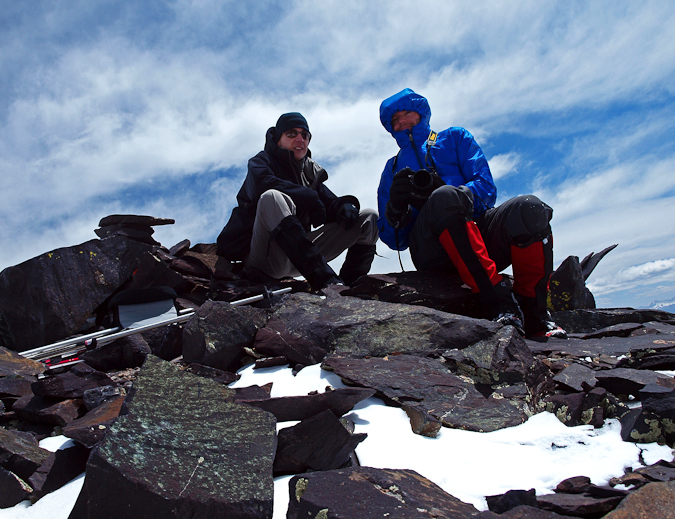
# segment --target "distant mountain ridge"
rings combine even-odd
[[[648,306],[642,308],[649,309],[660,310],[675,313],[675,297],[667,300],[659,300],[651,302]]]

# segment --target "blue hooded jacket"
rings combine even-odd
[[[413,208],[412,222],[407,227],[399,229],[396,237],[394,230],[385,220],[385,207],[390,197],[390,188],[394,174],[405,167],[409,167],[413,170],[430,169],[426,162],[427,142],[430,132],[430,120],[431,112],[427,100],[422,96],[409,89],[404,90],[384,100],[380,107],[380,119],[383,126],[396,140],[400,148],[399,154],[389,159],[383,171],[378,189],[378,208],[379,212],[378,225],[380,238],[393,250],[405,250],[408,246],[410,233],[419,212]],[[474,219],[479,217],[489,208],[494,206],[496,199],[496,188],[485,156],[471,134],[463,128],[452,127],[438,133],[437,139],[430,151],[430,160],[435,167],[438,174],[448,185],[458,186],[465,185],[472,191],[474,199]],[[392,116],[399,111],[415,111],[421,116],[421,121],[410,130],[395,132],[391,125]]]

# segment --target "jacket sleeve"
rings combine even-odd
[[[476,142],[473,136],[464,128],[459,131],[455,132],[453,136],[455,140],[459,165],[462,175],[465,180],[465,184],[472,192],[474,196],[474,218],[478,217],[495,204],[497,191],[486,159],[481,148]]]
[[[404,250],[408,248],[409,242],[409,235],[413,226],[417,211],[413,209],[413,221],[406,227],[395,231],[387,222],[385,216],[385,211],[386,205],[390,197],[390,189],[393,178],[393,163],[396,157],[392,157],[386,164],[382,174],[378,190],[378,211],[379,215],[377,221],[380,239],[392,250]]]
[[[249,160],[248,167],[248,175],[245,183],[251,182],[251,184],[246,190],[251,200],[257,201],[264,192],[268,190],[273,189],[280,191],[288,195],[296,205],[299,210],[309,210],[314,207],[319,199],[319,194],[314,190],[284,179],[277,177],[274,173],[270,165],[269,160],[265,155],[259,154]]]

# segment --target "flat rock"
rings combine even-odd
[[[45,495],[58,489],[73,479],[84,471],[89,454],[89,449],[81,445],[74,445],[64,449],[60,449],[52,453],[33,474],[28,481],[34,492],[29,496],[33,503]]]
[[[646,485],[633,492],[628,496],[611,512],[604,516],[607,519],[625,519],[648,518],[672,519],[675,518],[675,482],[654,482]]]
[[[119,395],[109,400],[106,400],[97,407],[87,413],[82,417],[72,421],[62,429],[64,435],[77,441],[88,448],[94,447],[104,436],[108,428],[119,415],[125,399],[125,395]]]
[[[20,397],[32,394],[31,385],[32,381],[20,377],[9,376],[0,378],[0,398],[9,397]]]
[[[35,382],[31,386],[32,390],[35,395],[60,399],[77,398],[82,398],[86,390],[111,385],[116,385],[106,373],[97,370],[83,363],[75,364],[68,372],[45,378]]]
[[[675,324],[675,314],[658,310],[622,308],[614,309],[575,309],[563,311],[555,311],[552,315],[556,323],[570,333],[590,333],[605,328],[625,323],[645,323],[653,321],[669,324]]]
[[[363,300],[352,297],[328,297],[324,299],[313,295],[298,293],[290,296],[277,307],[268,325],[259,332],[254,345],[255,350],[264,356],[284,356],[293,364],[308,365],[319,362],[328,352],[357,357],[377,356],[381,357],[393,353],[404,353],[414,355],[440,355],[443,351],[454,348],[463,348],[491,336],[501,328],[499,324],[484,320],[446,313],[426,307]]]
[[[233,391],[221,384],[178,369],[168,362],[149,356],[134,384],[135,395],[127,403],[129,412],[113,423],[103,440],[90,456],[83,488],[71,514],[70,519],[95,517],[101,519],[188,517],[271,518],[273,503],[272,467],[275,438],[275,419],[270,413],[249,406],[227,402]]]
[[[462,519],[473,518],[478,512],[476,508],[455,498],[430,481],[411,470],[378,469],[366,467],[353,467],[344,469],[309,473],[291,478],[289,482],[289,506],[286,518],[291,519],[302,519],[320,517],[339,519],[380,519],[384,517],[391,519],[429,519],[433,518]]]
[[[12,472],[25,481],[36,471],[49,456],[49,451],[40,448],[35,440],[20,434],[0,428],[0,467]]]
[[[64,426],[81,416],[85,411],[84,404],[82,399],[68,399],[56,402],[52,399],[39,396],[28,395],[19,399],[12,405],[12,409],[21,418],[34,423]]]
[[[396,405],[414,408],[439,420],[444,426],[472,431],[487,432],[523,423],[528,418],[522,402],[493,397],[487,398],[480,393],[469,379],[460,377],[450,372],[442,362],[434,359],[405,355],[398,355],[381,358],[356,359],[335,354],[327,357],[322,364],[323,368],[334,372],[350,384],[376,389],[379,396]]]
[[[310,395],[259,399],[251,400],[237,399],[237,401],[249,404],[274,414],[278,422],[304,420],[327,410],[331,411],[335,416],[340,417],[351,410],[359,402],[374,395],[375,389],[357,388],[341,388],[322,393]]]
[[[143,215],[131,215],[118,214],[106,216],[99,221],[99,227],[125,224],[151,226],[168,225],[176,223],[174,219],[161,218]]]
[[[597,498],[587,494],[568,494],[557,493],[538,496],[537,501],[540,508],[564,515],[581,517],[588,516],[601,516],[613,510],[624,498],[623,496],[617,496]]]
[[[574,391],[583,391],[588,388],[593,388],[597,385],[597,380],[595,376],[595,371],[587,367],[577,363],[572,363],[572,364],[556,375],[553,379],[558,385],[566,389]]]
[[[151,349],[141,334],[135,334],[129,336],[120,338],[109,343],[98,346],[95,349],[87,351],[80,357],[90,366],[98,370],[104,371],[119,370],[129,368],[142,366],[148,354],[151,354]]]
[[[518,506],[524,506],[537,507],[536,493],[534,489],[528,490],[512,490],[500,495],[490,496],[486,496],[486,500],[488,505],[489,510],[498,514],[502,514]]]
[[[30,498],[33,489],[24,481],[15,474],[1,467],[0,468],[0,509],[13,507],[23,501]]]
[[[640,390],[649,384],[655,384],[668,389],[675,388],[675,380],[671,377],[647,370],[639,370],[627,368],[615,368],[615,369],[599,371],[596,373],[597,385],[606,389],[615,395],[619,396],[626,395],[632,395],[638,398]]]
[[[44,365],[31,359],[28,359],[9,349],[0,346],[0,376],[3,377],[21,378],[32,381],[36,380],[36,376],[42,373],[45,369]]]
[[[309,470],[314,471],[322,471],[341,468],[349,463],[350,455],[358,444],[366,438],[367,434],[350,434],[338,419],[330,410],[326,410],[291,427],[281,429],[278,433],[278,443],[273,468],[275,477],[283,475],[304,473]]]
[[[245,347],[251,347],[258,330],[264,327],[268,319],[268,313],[264,310],[248,306],[235,307],[226,302],[218,301],[209,301],[200,307],[185,325],[183,331],[183,357],[185,362],[202,364],[226,371],[235,371],[240,367]]]

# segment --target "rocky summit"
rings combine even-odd
[[[95,239],[77,246],[51,251],[0,272],[0,507],[11,507],[24,500],[36,501],[84,471],[87,476],[70,518],[184,517],[272,518],[274,498],[273,477],[289,474],[287,518],[421,517],[448,518],[660,517],[655,511],[670,510],[675,499],[675,465],[664,460],[612,479],[609,486],[595,486],[585,474],[560,482],[554,494],[537,496],[533,490],[514,489],[500,496],[486,496],[489,510],[480,512],[412,470],[391,470],[360,466],[354,450],[365,438],[344,415],[361,401],[374,395],[406,412],[414,433],[434,438],[443,427],[485,432],[520,424],[536,413],[549,411],[568,427],[585,423],[600,428],[608,418],[620,419],[623,441],[675,444],[675,382],[661,370],[675,370],[675,314],[656,310],[598,309],[584,281],[611,247],[582,259],[568,257],[551,278],[549,302],[555,321],[568,331],[569,338],[535,342],[522,338],[516,329],[486,320],[479,302],[453,277],[412,272],[365,275],[348,287],[332,286],[317,295],[304,280],[286,279],[262,283],[245,278],[242,266],[217,256],[215,244],[191,244],[187,239],[167,249],[152,238],[153,226],[172,224],[172,220],[146,216],[114,215],[102,219]],[[339,376],[350,387],[302,396],[271,398],[269,385],[230,389],[240,367],[250,364],[260,367],[290,365],[296,372],[315,363]],[[160,324],[125,331],[120,315],[136,315],[140,325],[154,305],[168,298]],[[72,446],[52,454],[39,446],[38,441],[57,434],[73,439]],[[239,306],[236,301],[260,295],[254,303]],[[298,422],[277,432],[277,422]]]

